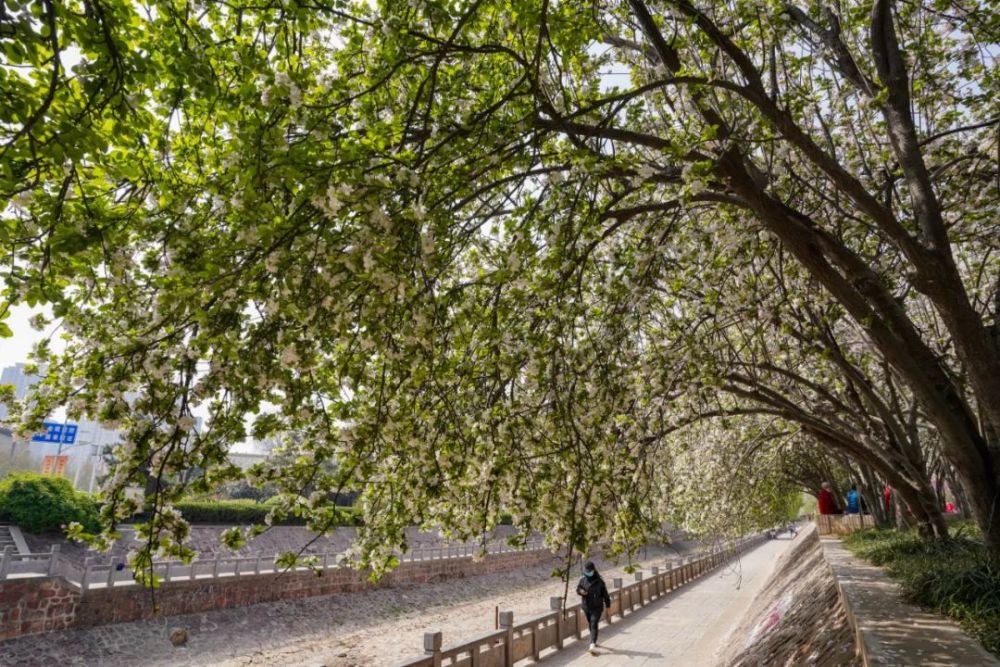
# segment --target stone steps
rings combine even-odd
[[[0,524],[0,552],[7,546],[12,546],[16,551],[17,547],[11,534],[9,526],[6,524]]]
[[[11,547],[13,553],[19,553],[23,554],[28,552],[27,548],[19,532],[15,535],[14,533],[17,529],[5,523],[0,523],[0,554],[4,551],[7,546]]]

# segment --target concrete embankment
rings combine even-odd
[[[792,547],[783,553],[776,563],[773,573],[739,623],[729,635],[717,657],[716,664],[727,667],[802,665],[860,667],[861,663],[856,656],[856,646],[851,626],[837,589],[836,581],[824,557],[815,527],[810,525],[795,538]],[[782,539],[790,539],[786,533]]]

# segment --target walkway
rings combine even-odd
[[[889,578],[882,569],[870,564],[848,552],[836,538],[823,537],[821,541],[825,555],[839,583],[851,612],[856,621],[860,637],[864,644],[868,664],[873,666],[916,665],[931,667],[950,667],[955,664],[964,667],[1000,667],[1000,661],[993,657],[976,641],[964,633],[957,624],[942,615],[924,611],[902,600],[899,585]]]
[[[672,667],[706,667],[714,664],[714,657],[731,630],[737,626],[770,575],[779,556],[793,543],[786,537],[765,543],[736,561],[696,582],[682,588],[662,602],[655,602],[623,620],[601,629],[599,654],[596,658],[586,653],[587,639],[567,645],[565,649],[546,658],[543,663],[547,667],[582,665],[605,667],[641,667],[668,664]]]

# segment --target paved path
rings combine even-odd
[[[922,610],[902,600],[900,588],[881,568],[874,566],[855,556],[844,548],[840,540],[832,537],[822,537],[821,542],[824,553],[841,587],[850,610],[856,621],[866,651],[867,663],[875,667],[890,667],[896,665],[918,665],[929,667],[950,667],[955,664],[964,667],[1000,667],[1000,661],[987,652],[978,642],[965,634],[957,624],[942,615]]]
[[[793,543],[786,538],[764,543],[738,560],[681,589],[661,602],[656,602],[609,626],[601,628],[599,655],[595,657],[586,653],[587,639],[569,644],[564,651],[552,654],[541,663],[549,667],[568,665],[586,665],[594,667],[648,667],[666,665],[673,667],[707,667],[715,663],[714,657],[732,629],[736,627],[772,572],[776,559]]]

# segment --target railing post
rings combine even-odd
[[[562,597],[550,597],[550,610],[556,612],[556,649],[560,651],[563,647],[563,635],[562,628],[563,622]],[[537,639],[537,625],[532,630],[532,644],[534,660],[538,660],[540,650]]]
[[[612,578],[613,589],[617,590],[618,594],[617,598],[618,602],[618,614],[620,617],[624,617],[624,598],[625,592],[623,588],[623,578]]]
[[[639,597],[639,601],[640,607],[645,605],[645,596],[643,590],[643,576],[642,572],[636,572],[634,576],[635,576],[635,581],[637,584],[636,588],[638,589]]]
[[[514,625],[513,616],[513,612],[508,611],[499,613],[499,627],[507,630],[504,640],[505,645],[504,654],[504,667],[513,667],[513,652],[514,642],[513,629]]]
[[[85,591],[88,585],[91,573],[93,558],[91,557],[86,557],[84,561],[84,565],[83,572],[81,578],[81,591]]]
[[[259,575],[260,573],[260,568],[262,556],[259,552],[256,558],[254,570],[255,575]]]
[[[49,559],[49,565],[47,573],[49,577],[55,576],[57,570],[57,566],[60,549],[60,544],[55,544],[51,547]]]
[[[4,549],[2,555],[0,558],[0,581],[5,580],[7,577],[10,570],[10,563],[11,565],[13,547],[8,545]]]
[[[328,559],[329,555],[328,551],[323,553],[322,564],[322,569],[325,571],[328,567]]]
[[[172,561],[167,560],[166,564],[164,576],[164,582],[170,582],[170,576],[172,565]]]
[[[110,564],[107,580],[107,588],[113,588],[114,584],[115,576],[117,570],[118,558],[112,558]]]
[[[659,567],[657,566],[652,566],[651,569],[653,580],[653,591],[651,592],[655,592],[657,600],[661,595],[661,585]]]
[[[431,655],[433,662],[433,667],[441,667],[442,661],[441,651],[442,647],[442,632],[424,633],[424,646],[425,654]]]
[[[213,578],[219,578],[219,571],[221,555],[221,552],[216,552],[213,567]]]
[[[573,615],[573,619],[575,634],[576,639],[582,639],[581,616],[582,608],[579,604],[574,608]]]
[[[620,617],[624,617],[623,602],[623,593],[622,589],[623,581],[621,578],[613,578],[612,581],[613,589],[617,591],[617,612]],[[609,619],[612,613],[609,610]]]

